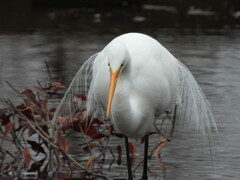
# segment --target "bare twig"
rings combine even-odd
[[[34,123],[30,120],[18,109],[13,106],[14,105],[9,102],[5,101],[0,98],[1,103],[3,101],[3,104],[6,105],[14,111],[16,116],[23,119],[27,121],[27,122],[36,133],[51,146],[59,151],[66,157],[83,170],[87,173],[91,175],[107,179],[109,179],[109,178],[103,175],[98,174],[91,172],[90,172],[82,165],[78,162],[69,154],[60,148],[54,143],[53,142],[54,140],[43,131],[40,126],[36,122]]]
[[[8,86],[14,90],[18,95],[22,96],[20,92],[7,81],[4,82],[7,84],[8,84]]]

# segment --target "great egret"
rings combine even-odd
[[[177,121],[182,121],[188,126],[196,130],[200,130],[204,135],[206,130],[210,130],[212,127],[216,128],[215,121],[210,108],[208,101],[189,70],[163,47],[158,41],[146,35],[138,33],[128,33],[117,37],[110,42],[102,51],[90,57],[80,69],[73,80],[62,101],[55,115],[55,119],[58,117],[69,116],[73,112],[79,109],[87,109],[89,115],[93,116],[110,117],[112,123],[114,128],[125,135],[126,148],[128,163],[128,179],[132,180],[132,176],[128,148],[128,137],[135,139],[141,138],[145,136],[145,151],[143,175],[142,179],[147,180],[148,132],[153,125],[155,120],[167,111],[172,112],[176,108]],[[74,102],[74,96],[77,94],[87,94],[87,103]]]

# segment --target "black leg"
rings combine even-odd
[[[128,180],[133,180],[131,167],[131,163],[129,153],[129,149],[128,138],[129,137],[125,136],[125,140],[126,152],[127,159],[128,173]]]
[[[147,166],[148,156],[148,145],[149,137],[148,133],[145,137],[145,141],[144,152],[144,162],[143,171],[142,180],[148,180],[147,172],[148,168]]]

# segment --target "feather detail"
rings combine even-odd
[[[80,119],[84,120],[87,117],[91,117],[91,119],[96,116],[96,112],[97,113],[99,120],[102,115],[102,110],[101,108],[94,99],[90,89],[91,89],[92,83],[92,74],[94,61],[98,54],[98,53],[89,58],[81,67],[73,79],[62,100],[57,108],[52,121],[54,124],[58,123],[60,127],[57,128],[59,128],[65,124],[66,123],[70,123],[75,120]]]
[[[179,88],[177,96],[177,103],[176,101],[177,109],[177,121],[184,122],[185,126],[187,125],[188,127],[201,132],[204,135],[206,135],[206,130],[209,133],[212,128],[218,132],[214,117],[212,113],[210,104],[209,103],[202,90],[189,70],[183,63],[178,60],[176,60],[177,71],[179,80]]]

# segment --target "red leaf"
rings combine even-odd
[[[132,167],[136,159],[137,153],[136,147],[134,143],[132,142],[127,143],[129,144],[129,152],[131,156],[130,157],[131,161],[131,165]]]
[[[26,147],[23,151],[24,157],[24,164],[27,168],[28,167],[31,161],[30,150],[27,148]]]
[[[87,96],[83,94],[78,94],[74,96],[78,98],[79,98],[84,101],[88,100],[87,99]]]
[[[10,122],[10,117],[13,115],[11,114],[2,114],[0,117],[1,126],[2,125],[4,125]]]
[[[30,168],[29,168],[27,172],[39,172],[39,176],[40,175],[41,169],[42,166],[46,159],[47,158],[43,158],[43,159],[39,161],[34,161],[36,162],[32,163]]]
[[[87,145],[87,146],[83,148],[83,150],[89,152],[90,151],[98,145],[95,144],[91,144]]]
[[[33,150],[38,153],[41,153],[46,154],[43,148],[44,147],[40,147],[42,146],[34,141],[27,140],[29,141],[27,141],[31,146],[32,150]]]
[[[5,130],[2,136],[0,136],[0,139],[3,139],[4,138],[10,133],[14,126],[14,122],[10,121],[5,127]]]
[[[99,133],[96,127],[92,126],[94,125],[92,123],[89,127],[87,123],[87,126],[85,122],[82,123],[84,124],[81,123],[83,131],[84,134],[94,139],[100,139],[107,136],[104,135]]]
[[[56,110],[56,108],[53,108],[49,109],[49,111],[50,113],[54,113]]]
[[[37,103],[36,97],[34,93],[33,94],[32,90],[28,89],[24,91],[21,93],[21,95],[25,95],[29,101],[30,100],[32,102]]]
[[[165,146],[168,140],[168,139],[162,137],[160,143],[156,148],[153,153],[156,155],[160,155],[160,154],[162,150]]]
[[[39,86],[34,86],[35,93],[36,92],[38,93],[42,91],[42,88]]]
[[[106,137],[106,135],[102,134],[99,133],[96,126],[101,124],[101,122],[97,119],[93,119],[93,121],[92,119],[90,124],[90,122],[82,121],[84,122],[79,122],[78,120],[70,122],[66,124],[65,124],[63,129],[66,129],[71,128],[75,130],[76,131],[78,131],[85,134],[86,135],[94,139],[100,139],[104,137]]]
[[[64,77],[59,77],[61,78],[58,78],[57,82],[63,83],[64,79]]]
[[[112,131],[111,134],[116,136],[117,137],[121,138],[126,137],[124,135],[120,133],[116,133]]]
[[[93,155],[89,157],[87,162],[86,165],[86,169],[90,169],[89,168],[94,160],[98,157],[95,156]]]
[[[68,141],[64,138],[62,137],[60,132],[58,132],[57,143],[58,147],[62,150],[66,152],[69,150],[70,145],[69,141]]]
[[[58,88],[66,88],[62,83],[58,82],[54,82],[53,85]]]
[[[118,153],[118,157],[117,164],[120,165],[122,160],[122,150],[121,146],[118,146],[117,149]]]
[[[165,163],[163,162],[161,157],[157,156],[156,155],[156,160],[160,168],[161,172],[165,175],[166,174],[166,170]]]
[[[0,117],[6,113],[6,111],[7,113],[9,109],[7,108],[2,108],[4,109],[0,109]]]

